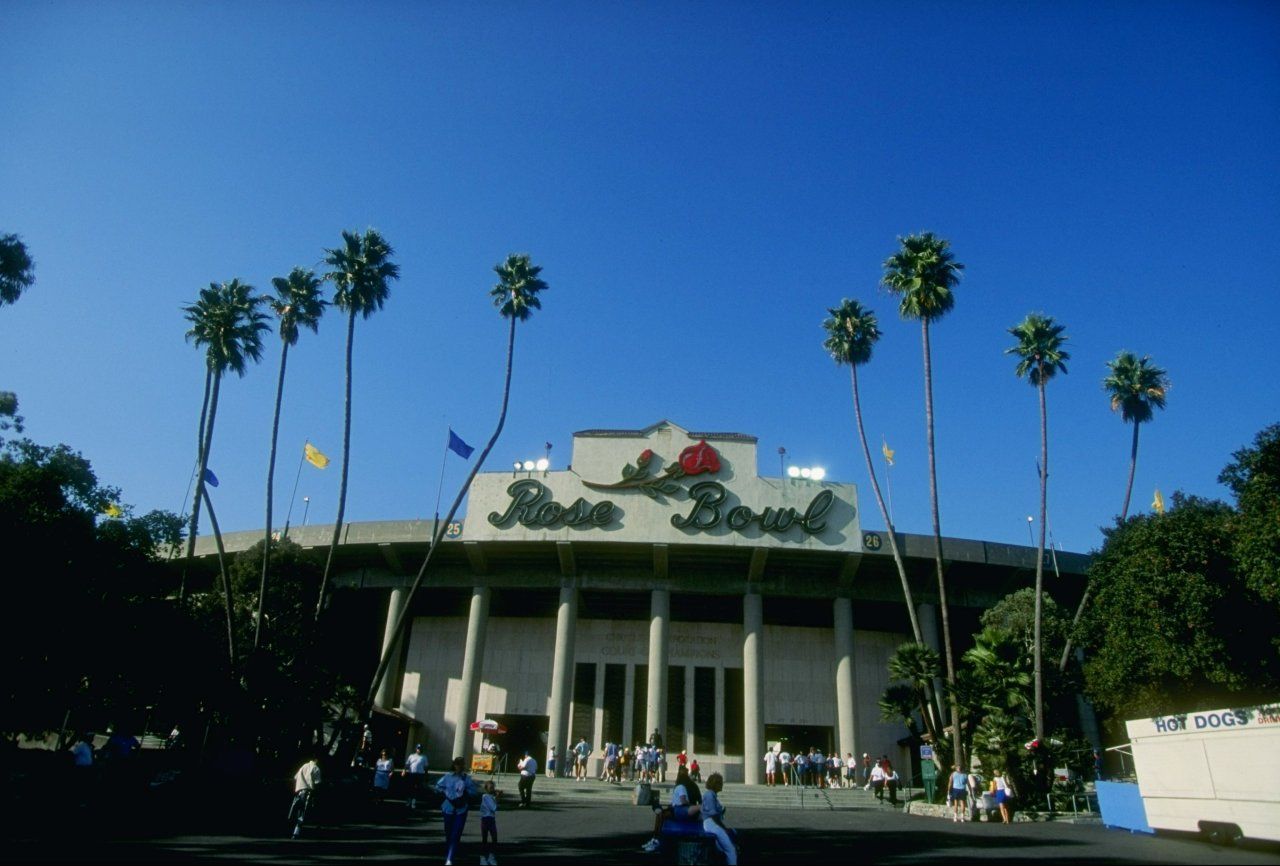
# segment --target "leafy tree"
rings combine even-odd
[[[508,408],[512,375],[517,322],[527,321],[533,311],[541,309],[540,293],[549,287],[540,277],[541,267],[532,264],[528,254],[510,254],[504,261],[493,267],[499,279],[489,293],[501,316],[509,321],[505,377],[500,412],[494,431],[460,488],[443,522],[437,525],[433,539],[407,596],[392,632],[393,636],[381,658],[365,701],[366,713],[372,706],[391,659],[408,623],[413,599],[421,585],[433,555],[440,545],[447,527],[451,524],[475,476],[480,470],[503,430]]]
[[[1046,384],[1058,372],[1067,373],[1065,362],[1070,357],[1063,347],[1066,340],[1063,326],[1054,322],[1052,318],[1033,313],[1008,331],[1018,341],[1005,352],[1019,358],[1015,373],[1020,378],[1026,378],[1037,391],[1039,400],[1041,452],[1040,463],[1039,536],[1036,566],[1034,633],[1033,645],[1035,690],[1034,713],[1034,730],[1037,738],[1043,738],[1045,729],[1044,718],[1041,626],[1041,601],[1043,594],[1043,572],[1047,517],[1048,448]]]
[[[1258,433],[1252,446],[1237,451],[1232,455],[1233,461],[1223,471],[1217,480],[1230,488],[1237,501],[1238,510],[1233,527],[1233,551],[1240,575],[1251,590],[1272,604],[1280,604],[1280,424],[1273,424]]]
[[[923,644],[924,638],[918,619],[903,558],[897,544],[895,528],[885,504],[866,437],[861,409],[857,371],[858,367],[869,362],[875,343],[882,337],[875,314],[855,300],[843,299],[839,307],[827,309],[830,317],[822,323],[827,336],[823,345],[836,363],[849,365],[857,430],[873,491],[887,529],[888,539],[903,591],[906,608],[916,643]]]
[[[201,500],[211,505],[205,483],[223,373],[231,371],[242,377],[247,372],[248,362],[261,360],[262,332],[268,329],[261,308],[262,299],[254,294],[253,287],[234,279],[201,290],[197,302],[183,309],[190,326],[186,338],[205,350],[206,374],[205,400],[202,408],[200,429],[202,436],[199,448],[195,498],[189,527],[187,561],[193,556]],[[222,580],[225,594],[228,651],[234,668],[235,644],[232,633],[233,614],[230,583],[224,571]],[[221,563],[223,559],[221,535],[211,508],[210,515]]]
[[[163,632],[172,619],[161,600],[168,584],[168,574],[159,553],[180,540],[182,521],[176,514],[158,511],[135,517],[131,508],[119,504],[120,490],[101,483],[88,460],[67,446],[43,446],[23,438],[0,445],[0,545],[16,560],[30,560],[22,552],[38,551],[38,570],[23,578],[17,571],[7,585],[6,602],[0,610],[0,648],[9,666],[0,695],[0,731],[36,733],[56,729],[71,709],[78,725],[103,724],[156,699],[166,660],[154,658],[153,627]],[[102,517],[107,509],[119,517]]]
[[[948,241],[927,232],[899,238],[900,249],[885,261],[882,285],[900,297],[899,313],[905,319],[918,319],[921,323],[926,426],[931,512],[934,534],[935,559],[948,685],[952,693],[951,711],[953,736],[959,734],[959,708],[954,698],[955,672],[943,562],[937,489],[932,386],[932,372],[929,330],[931,322],[941,318],[955,306],[954,292],[964,266],[955,260]],[[962,760],[963,756],[956,747],[955,755]]]
[[[1280,663],[1272,637],[1280,633],[1280,611],[1262,601],[1237,573],[1232,555],[1233,510],[1223,503],[1174,493],[1171,508],[1163,515],[1140,515],[1105,531],[1105,543],[1090,565],[1089,578],[1095,597],[1079,632],[1090,655],[1084,667],[1086,691],[1091,700],[1118,720],[1272,699],[1280,683]]]
[[[903,643],[895,652],[888,662],[888,673],[893,679],[903,681],[914,690],[916,705],[920,711],[922,721],[932,743],[938,743],[941,739],[939,735],[942,727],[939,723],[930,696],[933,681],[940,676],[940,659],[937,652],[923,643]]]
[[[257,612],[253,645],[255,649],[260,645],[263,610],[261,604],[265,600],[271,542],[274,470],[276,461],[278,434],[289,348],[297,343],[301,328],[308,328],[317,334],[319,321],[327,303],[321,295],[322,282],[311,270],[295,267],[286,278],[273,278],[272,282],[277,294],[266,298],[266,302],[277,315],[282,346],[273,416],[269,455],[266,496],[266,515],[262,555],[260,584],[258,592],[259,606]]]
[[[330,546],[321,581],[314,617],[319,620],[325,601],[331,569],[344,520],[349,468],[352,395],[352,358],[355,322],[358,315],[366,319],[383,308],[390,291],[389,282],[399,279],[399,265],[390,260],[395,251],[375,229],[367,229],[363,236],[353,232],[342,231],[343,245],[326,251],[326,263],[332,268],[325,277],[335,285],[334,304],[348,315],[346,343],[343,454],[337,514]]]
[[[16,303],[23,291],[35,284],[34,263],[19,236],[15,234],[0,235],[0,306]]]
[[[25,419],[18,413],[18,398],[14,392],[6,391],[0,391],[0,432],[4,432],[12,429],[15,433],[22,433],[24,429],[23,424]],[[0,436],[0,445],[5,440]]]

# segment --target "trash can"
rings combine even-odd
[[[998,809],[995,793],[989,792],[983,792],[981,799],[981,812],[985,814],[988,821],[992,820],[994,814]]]

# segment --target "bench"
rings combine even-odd
[[[660,851],[665,861],[683,865],[700,866],[717,862],[716,856],[718,852],[716,838],[703,830],[701,820],[680,820],[669,818],[663,822],[659,836],[661,846]]]

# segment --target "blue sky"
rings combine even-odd
[[[899,235],[929,229],[949,239],[966,269],[954,312],[933,327],[939,480],[943,534],[1024,543],[1037,497],[1038,416],[1034,389],[1014,378],[1007,329],[1034,310],[1068,326],[1071,372],[1050,385],[1050,521],[1060,546],[1091,550],[1123,500],[1131,431],[1109,409],[1099,384],[1118,349],[1152,355],[1173,380],[1167,409],[1143,430],[1133,509],[1147,508],[1155,488],[1225,496],[1215,477],[1231,454],[1277,417],[1280,389],[1272,372],[1280,277],[1271,260],[1280,231],[1280,7],[1269,3],[1063,4],[935,3],[219,3],[10,3],[0,37],[0,232],[19,232],[37,260],[37,286],[0,313],[0,388],[17,391],[31,438],[78,447],[137,510],[182,508],[195,456],[203,358],[185,339],[181,309],[207,283],[238,277],[264,289],[295,265],[315,266],[344,229],[379,228],[395,247],[402,272],[384,312],[356,325],[353,443],[348,520],[431,517],[447,424],[480,445],[497,417],[507,332],[488,300],[493,265],[510,252],[530,252],[550,285],[542,311],[519,330],[511,417],[490,465],[499,470],[553,442],[553,464],[564,467],[574,429],[644,426],[665,417],[687,428],[756,434],[762,473],[778,473],[777,448],[862,487],[864,525],[881,527],[855,440],[848,376],[821,352],[824,311],[851,296],[876,309],[885,335],[861,377],[868,433],[898,450],[892,490],[899,529],[929,532],[919,329],[876,284]],[[273,337],[260,366],[224,386],[211,462],[222,483],[215,499],[225,530],[259,528],[278,347]],[[341,453],[344,323],[334,313],[291,352],[276,497],[286,505],[305,438],[335,458]],[[311,524],[336,516],[337,466],[304,470],[293,520],[309,495]],[[444,483],[446,504],[464,471],[452,457]]]

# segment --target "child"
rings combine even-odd
[[[691,761],[689,768],[690,777],[695,781],[702,782],[702,777],[700,771],[700,766],[698,761],[695,756]]]
[[[498,837],[496,825],[496,814],[498,807],[497,799],[502,793],[495,788],[493,781],[487,781],[484,786],[484,791],[481,801],[481,816],[482,854],[480,860],[481,866],[496,866],[496,848],[498,841]]]
[[[700,813],[703,819],[703,828],[705,832],[715,837],[717,846],[724,856],[727,866],[737,866],[736,848],[730,838],[723,820],[725,809],[717,798],[723,787],[723,779],[720,773],[711,773],[706,782],[707,792],[703,795]]]

